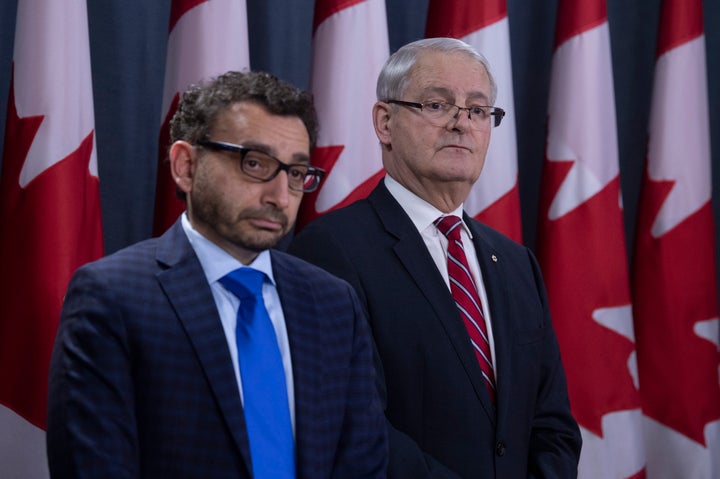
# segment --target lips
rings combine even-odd
[[[256,228],[270,230],[282,231],[284,227],[285,222],[279,219],[274,218],[260,217],[252,217],[248,219]]]
[[[280,212],[276,211],[260,210],[246,212],[242,217],[254,227],[260,229],[274,231],[284,231],[288,223],[287,217]]]
[[[472,152],[472,149],[468,147],[462,145],[452,144],[451,144],[441,147],[441,149],[457,149]]]

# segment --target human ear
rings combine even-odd
[[[194,147],[189,142],[179,140],[173,143],[170,148],[169,153],[170,169],[173,180],[179,189],[188,194],[192,188],[192,180],[195,169],[195,164],[197,157]]]
[[[372,113],[373,119],[373,123],[376,134],[381,144],[388,145],[391,143],[391,109],[390,105],[384,102],[376,102],[373,107]]]

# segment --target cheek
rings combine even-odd
[[[288,204],[288,212],[294,216],[297,212],[301,203],[304,194],[296,194],[293,192],[291,192],[289,197]]]
[[[415,132],[411,132],[403,138],[403,145],[406,152],[413,157],[418,160],[432,156],[437,149],[437,145],[438,137],[430,132],[420,131]]]

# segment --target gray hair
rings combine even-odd
[[[402,98],[409,80],[409,73],[423,53],[430,51],[448,53],[462,53],[481,64],[485,69],[489,78],[491,89],[491,104],[494,104],[497,94],[497,85],[491,72],[487,59],[472,46],[458,39],[444,37],[436,38],[421,39],[403,46],[394,53],[386,62],[379,75],[376,89],[377,101],[383,101]]]

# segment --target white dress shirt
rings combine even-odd
[[[435,220],[441,216],[453,215],[463,219],[463,205],[461,204],[456,210],[449,213],[444,213],[409,190],[395,180],[388,173],[383,180],[388,190],[408,215],[420,234],[428,249],[449,290],[450,286],[447,264],[447,251],[448,241],[445,235],[440,232],[434,224]],[[471,233],[464,221],[462,223],[461,238],[466,254],[470,269],[478,289],[478,294],[482,303],[484,316],[496,379],[498,372],[495,357],[495,352],[490,310],[486,291]]]
[[[193,249],[196,253],[211,289],[220,317],[232,360],[241,400],[243,399],[242,382],[238,361],[238,355],[235,331],[240,300],[218,281],[225,275],[238,268],[245,266],[194,229],[187,218],[187,213],[182,214],[182,226]],[[290,416],[294,434],[295,429],[294,388],[289,341],[284,317],[273,274],[270,254],[266,249],[248,267],[264,272],[270,280],[263,283],[263,299],[276,334],[284,368],[287,388]]]

